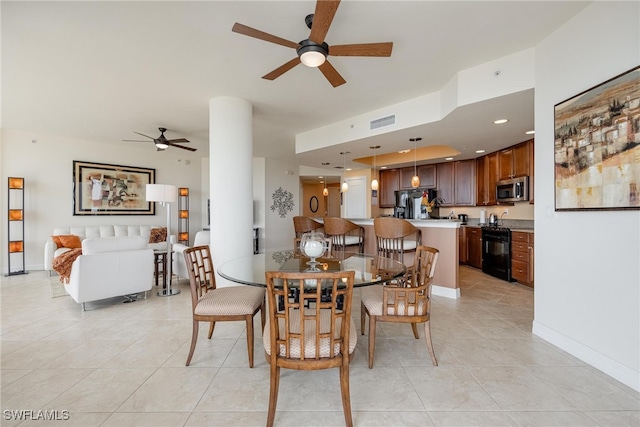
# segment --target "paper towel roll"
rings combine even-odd
[[[485,224],[486,220],[486,212],[484,209],[480,211],[480,216],[479,223],[481,224]]]

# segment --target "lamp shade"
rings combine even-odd
[[[172,185],[160,184],[146,184],[146,201],[152,202],[156,202],[175,203],[177,200],[177,190],[176,186]]]

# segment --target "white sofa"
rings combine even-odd
[[[139,293],[150,291],[153,285],[154,265],[153,249],[149,247],[147,240],[140,236],[123,236],[119,237],[89,238],[82,240],[82,254],[73,262],[68,284],[64,285],[65,290],[77,303],[81,303],[84,312],[86,302]]]
[[[186,266],[183,251],[190,247],[186,245],[177,243],[172,246],[173,252],[172,273],[183,278],[188,278],[188,271]],[[210,231],[200,231],[195,234],[193,246],[210,245]]]
[[[61,227],[54,229],[52,235],[77,235],[81,241],[88,238],[95,238],[124,236],[140,236],[148,243],[150,234],[152,228],[157,228],[166,227],[166,225],[102,225],[100,226],[83,226]],[[58,248],[50,236],[46,242],[44,248],[44,270],[52,273],[53,258],[69,250],[68,248]],[[153,249],[166,250],[166,242],[148,244]],[[170,236],[171,243],[175,242],[175,236]]]

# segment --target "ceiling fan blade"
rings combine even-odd
[[[195,152],[197,149],[190,147],[185,146],[177,144],[170,143],[168,144],[172,147],[175,147],[191,151]]]
[[[138,132],[136,132],[135,131],[133,132],[139,135],[144,136],[151,139],[151,140],[155,140],[155,138],[149,136]]]
[[[329,55],[334,56],[360,56],[383,57],[387,57],[391,56],[393,46],[393,42],[385,42],[383,43],[351,44],[347,45],[332,45],[329,49]]]
[[[177,138],[179,139],[174,139],[168,140],[165,142],[172,143],[189,143],[190,141],[184,138]]]
[[[261,78],[269,80],[274,80],[300,63],[299,57],[295,57],[295,58],[282,65],[274,70],[267,74]]]
[[[309,39],[317,44],[321,44],[323,43],[336,12],[340,3],[340,0],[317,0]]]
[[[148,142],[152,142],[154,141],[138,140],[121,140],[124,142],[146,142],[144,143]]]
[[[269,42],[288,47],[295,49],[299,48],[299,44],[264,32],[244,25],[243,24],[235,23],[232,28],[232,31],[241,34]]]
[[[331,84],[334,88],[346,83],[346,81],[329,62],[330,61],[326,61],[318,67],[322,73]]]

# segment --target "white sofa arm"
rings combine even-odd
[[[57,246],[54,241],[50,238],[45,242],[44,249],[44,271],[52,271],[52,265],[54,257],[54,254],[57,248]]]

